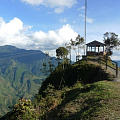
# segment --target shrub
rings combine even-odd
[[[47,87],[50,84],[56,88],[54,89],[61,89],[66,86],[71,87],[69,86],[73,86],[77,81],[79,81],[83,84],[86,84],[95,82],[103,80],[108,80],[110,75],[103,70],[100,66],[93,64],[89,64],[89,63],[85,61],[80,61],[82,62],[72,65],[65,65],[64,69],[63,70],[63,65],[59,65],[51,75],[43,82],[41,87],[39,91],[39,92],[41,95],[43,90],[44,91]]]
[[[20,99],[18,103],[13,106],[13,109],[11,113],[12,113],[10,119],[11,120],[37,120],[37,115],[33,106],[31,100],[24,99]]]

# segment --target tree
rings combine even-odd
[[[118,35],[112,32],[106,32],[104,35],[104,42],[106,46],[106,68],[107,70],[107,66],[108,56],[111,56],[113,53],[113,49],[118,47],[120,44],[120,40],[118,39]]]
[[[71,50],[72,48],[75,52],[77,57],[76,46],[76,40],[75,42],[72,38],[70,41]]]
[[[55,67],[55,66],[52,62],[52,58],[50,58],[48,62],[49,66],[49,72],[52,73]]]
[[[65,45],[67,49],[69,54],[70,54],[70,59],[69,57],[70,60],[70,64],[71,62],[71,51],[72,47],[70,43],[67,44],[67,42]]]
[[[10,120],[14,120],[12,119],[17,120],[37,120],[38,118],[38,113],[36,112],[32,103],[31,100],[24,99],[20,99],[18,103],[14,105],[11,112],[13,114],[9,117],[11,117]]]
[[[58,47],[60,48],[56,49],[56,55],[58,59],[59,60],[59,59],[63,59],[62,68],[64,71],[65,67],[65,63],[64,65],[66,58],[67,60],[67,56],[69,52],[67,49],[68,48],[62,47]],[[62,83],[64,83],[64,73],[61,74],[63,74],[60,82],[59,88],[61,88]],[[57,62],[59,63],[61,62]]]
[[[74,50],[76,55],[76,59],[80,57],[80,48],[82,48],[84,44],[84,38],[82,37],[78,34],[78,35],[75,39],[74,41],[72,38],[68,44],[66,44],[66,48],[67,48],[70,54],[70,62],[71,60],[71,50],[73,49]],[[78,53],[76,50],[78,47]],[[76,49],[76,47],[77,47],[77,48]]]
[[[84,44],[84,38],[82,37],[80,37],[79,33],[78,36],[76,38],[76,43],[75,43],[77,47],[78,45],[78,57],[80,54],[80,48],[83,46],[80,46]]]
[[[64,47],[58,47],[60,48],[56,49],[56,55],[58,59],[63,59],[67,58],[68,52],[68,50]]]
[[[118,39],[118,35],[112,32],[106,32],[104,35],[104,42],[106,46],[106,54],[107,56],[111,56],[113,53],[113,48],[117,48],[120,44],[120,40]]]

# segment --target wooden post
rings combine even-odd
[[[88,49],[88,45],[86,48],[86,55],[87,57]]]
[[[96,51],[96,45],[95,47],[95,53]]]
[[[108,56],[106,54],[106,71],[107,69],[107,68]]]
[[[96,56],[96,45],[95,47],[94,50],[95,48],[94,52],[94,56]]]
[[[98,47],[98,54],[99,52],[99,45]]]
[[[70,49],[70,65],[71,63],[71,47]]]
[[[116,61],[116,79],[118,76],[118,63]]]

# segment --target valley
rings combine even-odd
[[[50,57],[42,52],[43,51],[33,50],[26,50],[17,48],[13,46],[1,46],[0,49],[0,114],[2,115],[10,110],[9,108],[11,108],[16,102],[19,99],[25,97],[23,98],[28,98],[32,99],[32,98],[37,92],[41,85],[42,81],[44,81],[46,77],[50,74],[50,70],[54,69],[57,64],[57,62],[55,58]]]

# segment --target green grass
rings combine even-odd
[[[120,118],[120,87],[120,83],[111,81],[107,81],[109,77],[108,73],[106,77],[106,73],[99,65],[93,64],[89,63],[91,62],[81,61],[81,63],[77,63],[73,65],[67,66],[64,70],[62,66],[62,65],[57,67],[55,71],[43,82],[42,87],[41,87],[39,92],[35,97],[32,104],[34,107],[34,111],[36,115],[35,117],[40,120],[97,120],[119,120]],[[14,119],[9,119],[12,120],[19,120],[17,119],[16,118],[16,113],[15,115],[13,111],[12,114],[7,114],[5,119],[9,117]],[[64,80],[65,81],[61,84],[60,80]],[[24,118],[26,114],[22,114],[23,118]],[[18,113],[17,115],[18,119],[20,116]],[[105,77],[102,78],[103,74]],[[34,117],[33,115],[33,119],[35,119]],[[26,107],[30,108],[29,106]],[[101,79],[98,78],[101,77]],[[60,88],[58,87],[61,86]],[[28,119],[23,119],[26,120]]]
[[[99,60],[99,64],[106,65],[106,60],[105,56],[87,56],[88,61],[89,60],[98,62]],[[107,65],[112,68],[115,69],[116,69],[116,64],[112,62],[110,57],[108,57]],[[100,61],[100,59],[101,59],[101,60]],[[120,68],[119,69],[120,71]]]
[[[47,118],[47,120],[89,120],[97,120],[95,119],[102,120],[115,120],[120,119],[120,92],[119,87],[120,89],[120,83],[111,82],[105,81],[101,81],[103,82],[98,82],[91,84],[86,85],[84,86],[80,84],[82,83],[76,83],[73,87],[69,88],[65,88],[61,90],[54,91],[54,96],[57,95],[56,100],[54,97],[54,101],[57,101],[50,104],[52,105],[48,107],[51,108],[54,106],[53,109],[46,111],[45,115],[44,113],[44,118]],[[48,99],[49,93],[47,97],[46,97],[41,101],[38,103],[47,104],[43,106],[49,105],[47,101],[51,101],[51,103],[53,98],[52,96]]]

